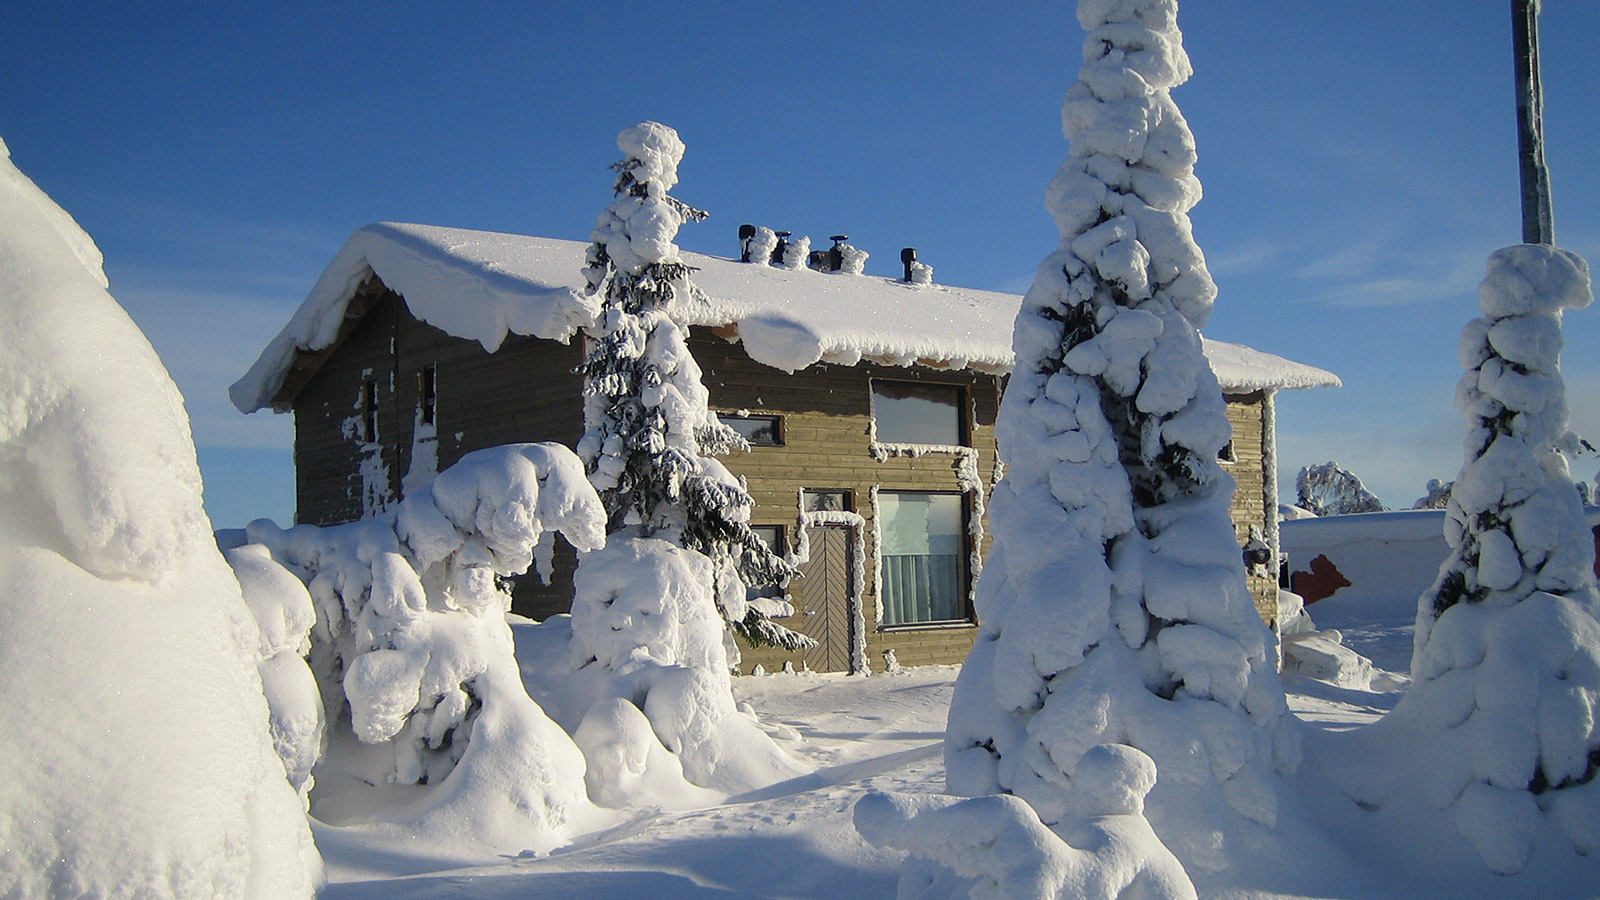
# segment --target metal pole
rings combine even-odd
[[[1538,43],[1538,18],[1541,0],[1512,0],[1520,175],[1524,243],[1554,245],[1553,215],[1548,171],[1544,155],[1542,90]]]

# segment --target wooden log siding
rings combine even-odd
[[[365,378],[375,378],[379,388],[378,428],[391,494],[397,498],[411,459],[420,369],[436,366],[437,464],[442,469],[472,450],[513,442],[554,440],[573,447],[582,433],[581,381],[572,371],[582,358],[581,340],[567,344],[513,335],[494,354],[415,319],[398,296],[375,280],[363,289],[379,297],[292,398],[296,421],[297,521],[329,525],[361,516],[360,442],[346,437]],[[862,363],[853,367],[819,363],[792,375],[752,361],[739,345],[696,326],[688,339],[716,410],[782,416],[782,447],[760,447],[722,459],[732,472],[745,477],[755,503],[751,524],[782,526],[787,547],[794,547],[802,489],[847,490],[862,519],[863,613],[868,664],[879,671],[890,649],[902,665],[962,662],[970,648],[976,624],[879,627],[873,490],[962,492],[959,457],[936,453],[873,459],[870,379],[954,385],[964,390],[962,407],[986,497],[995,474],[994,422],[1003,379],[978,373]],[[1224,465],[1239,483],[1233,510],[1241,546],[1251,523],[1264,524],[1268,502],[1264,495],[1262,395],[1230,396],[1228,414],[1234,428],[1234,461]],[[531,576],[517,583],[514,610],[537,619],[569,609],[575,554],[558,539],[556,575],[548,588]],[[1264,620],[1276,618],[1275,582],[1251,577],[1250,586]],[[760,664],[770,671],[801,659],[769,650],[746,650],[743,671]],[[980,550],[987,552],[987,525]]]
[[[1266,395],[1258,392],[1245,395],[1227,395],[1227,414],[1233,429],[1233,460],[1221,462],[1223,469],[1233,476],[1237,485],[1232,501],[1231,515],[1236,531],[1236,543],[1242,548],[1249,538],[1249,527],[1254,525],[1261,530],[1264,540],[1269,526],[1268,513],[1276,514],[1277,500],[1266,496],[1266,436],[1264,426]],[[1275,626],[1278,616],[1277,584],[1276,573],[1270,572],[1268,576],[1247,575],[1247,582],[1258,612],[1265,623]]]
[[[818,363],[792,375],[751,361],[740,346],[698,328],[691,330],[690,348],[700,365],[713,407],[719,411],[782,416],[782,447],[759,447],[721,459],[731,472],[745,477],[755,503],[751,524],[783,526],[788,546],[794,547],[802,489],[850,490],[854,511],[863,517],[863,613],[868,664],[881,672],[885,653],[892,649],[901,665],[962,662],[970,649],[976,624],[879,627],[873,490],[958,492],[964,489],[959,476],[960,457],[941,453],[873,459],[870,379],[955,385],[963,389],[962,411],[986,492],[992,486],[995,455],[994,423],[1002,381],[997,377],[970,372],[864,363],[852,366]],[[773,672],[789,662],[800,669],[803,655],[745,648],[741,670],[747,672],[758,664]]]

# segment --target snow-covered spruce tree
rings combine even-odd
[[[1330,516],[1387,511],[1381,501],[1365,487],[1359,478],[1333,461],[1303,467],[1298,474],[1296,482],[1297,494],[1297,505],[1319,516]]]
[[[1422,497],[1417,499],[1413,505],[1412,509],[1447,509],[1453,482],[1448,482],[1437,479],[1430,479],[1425,486],[1426,494]]]
[[[314,791],[312,812],[330,826],[364,822],[441,849],[501,852],[546,851],[602,819],[583,792],[584,757],[569,736],[526,694],[506,617],[511,601],[499,580],[526,572],[540,560],[541,574],[548,574],[548,552],[557,531],[580,550],[598,549],[605,541],[602,506],[574,452],[558,444],[509,444],[468,453],[426,485],[378,516],[336,526],[297,525],[286,531],[263,519],[246,527],[246,543],[228,554],[262,619],[281,618],[298,596],[315,605],[309,659],[329,721],[327,749],[315,777],[335,799],[325,808]],[[280,718],[293,725],[300,705],[273,704],[275,738],[299,753],[284,754],[287,763],[317,753],[277,727]],[[269,683],[268,701],[297,699]]]
[[[711,414],[699,367],[687,349],[683,319],[688,304],[703,301],[673,241],[680,224],[707,216],[666,194],[675,183],[684,146],[673,129],[648,121],[620,133],[617,143],[626,157],[617,164],[616,199],[598,218],[584,273],[591,290],[604,292],[600,320],[589,334],[593,347],[579,370],[585,379],[585,434],[578,448],[606,507],[611,531],[658,538],[703,554],[713,561],[716,604],[732,630],[754,645],[803,649],[811,640],[775,623],[745,601],[747,587],[775,586],[794,573],[747,525],[752,502],[742,483],[710,456],[748,448],[742,438]]]
[[[1077,18],[1089,32],[1078,82],[1067,93],[1062,118],[1071,153],[1048,188],[1047,204],[1063,232],[1060,248],[1043,262],[1015,323],[1016,366],[1002,403],[996,434],[1009,467],[989,506],[994,540],[976,596],[983,628],[958,680],[946,738],[948,786],[956,794],[1013,793],[1029,801],[1043,822],[1065,835],[1079,813],[1074,773],[1086,750],[1103,743],[1131,744],[1153,758],[1161,777],[1151,796],[1151,821],[1182,859],[1198,845],[1177,815],[1163,819],[1163,796],[1179,807],[1216,809],[1206,821],[1247,823],[1225,815],[1230,808],[1259,823],[1272,823],[1277,811],[1274,773],[1298,764],[1298,742],[1276,673],[1272,637],[1253,607],[1228,510],[1234,483],[1215,462],[1230,433],[1220,389],[1206,362],[1197,329],[1209,313],[1216,292],[1185,215],[1200,196],[1192,135],[1168,92],[1192,73],[1176,22],[1176,0],[1080,0]]]
[[[737,659],[730,629],[755,644],[800,649],[813,642],[767,619],[762,612],[785,604],[747,602],[751,587],[774,586],[793,571],[749,529],[751,499],[743,484],[707,453],[738,449],[744,441],[712,415],[698,365],[688,351],[683,320],[689,304],[703,301],[673,241],[680,224],[706,215],[669,197],[685,147],[673,129],[649,121],[621,132],[614,201],[598,218],[584,274],[592,290],[604,295],[599,319],[588,333],[592,348],[579,370],[585,379],[585,434],[577,447],[609,517],[607,545],[580,558],[573,609],[573,662],[580,670],[595,669],[606,684],[577,731],[643,742],[623,753],[642,760],[665,758],[651,742],[658,739],[693,784],[734,793],[793,775],[797,767],[733,706],[729,659]],[[618,698],[642,710],[651,728],[619,727]],[[622,784],[590,784],[596,796],[624,796]],[[616,749],[585,745],[591,755]]]
[[[1512,873],[1524,866],[1541,819],[1552,816],[1582,853],[1600,850],[1600,605],[1593,573],[1593,542],[1562,449],[1573,446],[1559,365],[1562,310],[1582,308],[1593,300],[1588,269],[1582,258],[1547,245],[1518,245],[1492,254],[1479,293],[1480,317],[1465,326],[1459,348],[1465,374],[1457,389],[1457,404],[1467,421],[1464,464],[1450,493],[1445,534],[1452,551],[1433,586],[1420,597],[1412,669],[1414,685],[1384,724],[1423,728],[1439,753],[1426,775],[1428,800],[1453,810],[1456,825],[1495,872]]]

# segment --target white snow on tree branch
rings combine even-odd
[[[1593,539],[1560,449],[1567,441],[1567,412],[1559,363],[1562,310],[1585,308],[1592,300],[1588,268],[1580,257],[1548,246],[1520,244],[1492,254],[1479,293],[1480,317],[1465,326],[1459,349],[1464,372],[1456,402],[1467,422],[1464,464],[1450,492],[1444,533],[1451,550],[1435,582],[1419,599],[1411,689],[1362,742],[1369,759],[1389,762],[1347,774],[1349,793],[1373,806],[1424,803],[1450,812],[1456,829],[1493,873],[1514,874],[1528,864],[1537,832],[1554,822],[1578,854],[1600,851],[1600,602],[1593,573]],[[1428,747],[1426,763],[1396,748]]]
[[[777,586],[793,571],[748,526],[753,501],[743,484],[710,454],[749,449],[742,438],[712,413],[699,368],[687,347],[685,322],[691,309],[705,302],[673,242],[680,224],[706,216],[667,195],[685,148],[675,130],[647,121],[620,133],[615,198],[598,217],[583,274],[591,292],[603,299],[599,318],[587,331],[590,349],[578,371],[584,378],[584,434],[577,447],[608,516],[607,546],[580,557],[573,604],[572,641],[574,667],[601,672],[605,694],[586,714],[580,733],[631,742],[612,751],[596,743],[585,750],[642,762],[670,758],[692,784],[732,793],[762,786],[801,770],[734,707],[729,672],[738,652],[725,628],[756,644],[774,643],[793,649],[815,643],[761,617],[763,608],[747,604],[749,589]],[[613,701],[622,699],[639,707],[653,732],[630,726]],[[619,782],[596,785],[607,797],[626,793]]]
[[[328,814],[335,824],[361,824],[440,841],[442,846],[509,852],[551,849],[595,817],[583,789],[584,758],[569,737],[529,698],[522,685],[505,616],[511,600],[495,579],[528,571],[539,547],[558,531],[578,549],[594,549],[604,541],[602,509],[576,455],[558,444],[513,444],[469,453],[394,508],[374,519],[324,528],[304,524],[285,531],[262,519],[245,529],[250,543],[235,553],[260,545],[305,583],[318,609],[311,658],[328,710],[348,709],[348,717],[336,720],[325,770],[345,781],[418,786],[404,807],[390,813]]]
[[[99,250],[73,220],[14,166],[0,142],[0,379],[6,391],[0,406],[0,715],[8,725],[0,733],[0,895],[11,897],[310,898],[322,871],[301,807],[274,748],[258,664],[279,639],[259,630],[212,538],[201,500],[201,482],[181,397],[147,340],[107,291]]]
[[[1076,773],[1080,758],[1098,743],[1129,744],[1153,758],[1162,778],[1151,797],[1158,831],[1163,804],[1200,811],[1236,835],[1276,820],[1276,775],[1298,764],[1298,739],[1276,674],[1272,636],[1255,612],[1229,514],[1233,482],[1215,462],[1230,433],[1222,395],[1197,335],[1216,293],[1185,215],[1200,195],[1193,140],[1168,91],[1189,76],[1173,0],[1083,1],[1078,15],[1089,32],[1082,69],[1063,106],[1063,127],[1071,147],[1046,196],[1062,232],[1059,250],[1043,262],[1014,324],[1016,363],[995,427],[1007,469],[989,504],[993,545],[976,593],[981,631],[958,681],[946,738],[947,785],[957,795],[1012,793],[1027,801],[1047,826],[1065,822],[1089,784]],[[1161,833],[1181,859],[1214,852],[1175,820]]]
[[[1298,506],[1318,516],[1334,516],[1387,511],[1380,500],[1366,488],[1357,476],[1330,461],[1326,463],[1304,466],[1297,475],[1296,485]]]

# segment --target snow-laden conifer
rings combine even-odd
[[[1508,874],[1524,867],[1541,824],[1553,819],[1581,854],[1600,850],[1600,603],[1593,572],[1593,542],[1563,452],[1578,445],[1570,435],[1560,364],[1562,310],[1586,307],[1592,300],[1589,272],[1581,257],[1546,245],[1517,245],[1492,254],[1479,293],[1480,316],[1465,326],[1459,348],[1465,372],[1457,389],[1457,404],[1467,422],[1464,464],[1449,494],[1445,535],[1451,550],[1435,582],[1419,599],[1411,688],[1394,711],[1373,729],[1374,755],[1390,761],[1389,784],[1370,779],[1355,790],[1372,805],[1386,804],[1395,793],[1420,790],[1424,801],[1452,812],[1456,827],[1493,871]],[[1417,745],[1431,748],[1425,764],[1393,750]]]
[[[669,197],[685,147],[674,130],[649,121],[621,132],[614,202],[599,216],[584,273],[590,287],[604,297],[598,321],[589,331],[590,350],[580,370],[585,380],[585,434],[577,447],[609,518],[607,545],[579,559],[572,616],[573,664],[600,681],[599,693],[576,731],[594,740],[584,748],[591,755],[636,759],[641,766],[671,758],[674,772],[701,786],[732,793],[771,783],[800,771],[734,704],[730,680],[731,629],[757,645],[810,646],[811,641],[764,618],[759,608],[783,608],[786,603],[747,603],[750,588],[773,587],[793,571],[749,529],[750,497],[741,481],[708,454],[743,447],[744,441],[711,413],[700,371],[685,342],[687,305],[703,301],[673,240],[681,223],[706,215]],[[596,796],[621,798],[630,793],[625,779],[591,780]],[[628,727],[614,701],[620,699],[639,707],[650,728]]]
[[[1319,516],[1344,515],[1386,511],[1382,502],[1368,490],[1358,477],[1335,462],[1304,466],[1297,475],[1296,485],[1298,506]]]
[[[585,433],[577,448],[606,507],[610,532],[661,539],[704,555],[712,561],[714,597],[729,627],[755,645],[801,649],[811,641],[771,621],[745,602],[747,588],[777,585],[793,572],[747,525],[752,501],[743,484],[710,455],[748,448],[743,439],[710,411],[699,367],[687,348],[684,320],[689,304],[703,301],[673,241],[681,224],[707,216],[670,196],[685,147],[673,129],[650,121],[623,131],[617,139],[625,158],[616,165],[615,199],[598,217],[584,274],[589,286],[604,297],[599,320],[589,332],[590,350],[580,369],[585,381]]]
[[[605,540],[602,506],[574,453],[559,444],[512,444],[471,452],[378,517],[326,528],[303,524],[284,531],[265,519],[249,524],[244,544],[229,553],[260,619],[279,618],[308,592],[315,609],[308,657],[328,715],[327,752],[315,771],[324,796],[312,793],[312,812],[329,825],[362,824],[428,841],[438,850],[507,852],[558,847],[572,834],[601,821],[582,789],[586,760],[568,735],[531,699],[523,685],[506,616],[511,602],[499,579],[525,573],[547,552],[557,531],[580,550],[597,549]],[[268,682],[275,736],[287,763],[316,761],[318,747],[307,743],[298,697]],[[292,583],[274,588],[268,577]]]
[[[959,794],[1013,793],[1025,799],[1059,835],[1080,815],[1075,774],[1083,754],[1098,744],[1127,743],[1153,757],[1161,778],[1151,795],[1153,823],[1182,859],[1201,839],[1162,817],[1162,796],[1271,823],[1277,813],[1273,773],[1297,763],[1298,747],[1277,675],[1272,637],[1253,607],[1228,510],[1234,485],[1215,460],[1231,434],[1223,399],[1197,336],[1217,293],[1185,215],[1200,196],[1193,137],[1168,92],[1192,73],[1176,24],[1176,0],[1081,0],[1085,62],[1063,105],[1063,127],[1071,148],[1046,195],[1062,234],[1059,250],[1045,259],[1015,321],[1016,366],[1001,407],[996,432],[1009,469],[989,505],[994,541],[976,596],[982,629],[957,685],[945,746],[949,788]]]

